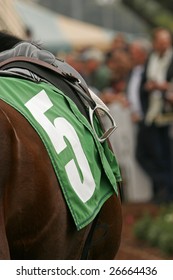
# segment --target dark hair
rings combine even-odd
[[[9,33],[8,31],[0,31],[0,52],[7,50],[13,47],[17,44],[21,42],[23,40],[14,35]]]

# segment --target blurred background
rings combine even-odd
[[[173,237],[173,209],[172,205],[173,185],[171,175],[172,171],[173,147],[173,115],[172,111],[173,103],[172,93],[173,83],[173,66],[172,52],[173,12],[173,2],[169,0],[59,0],[0,0],[0,30],[7,30],[26,40],[37,42],[60,58],[64,59],[76,69],[85,79],[91,89],[106,103],[118,126],[118,130],[110,137],[111,144],[119,162],[123,181],[122,187],[123,227],[122,241],[117,259],[173,259]],[[145,114],[142,107],[141,93],[143,77],[147,80],[146,67],[152,53],[157,57],[159,47],[156,48],[156,40],[160,47],[161,57],[167,57],[162,63],[158,58],[153,77],[158,83],[157,90],[170,96],[166,100],[169,106],[169,121],[161,125],[157,126],[154,122],[147,127],[142,142],[139,136],[141,132],[141,122],[145,123]],[[155,125],[161,142],[156,143],[151,136],[151,129]],[[160,148],[154,156],[155,160],[147,158],[148,152],[158,144]],[[165,64],[170,75],[164,74],[159,81],[156,73],[162,71]],[[160,35],[152,35],[158,27],[161,31]],[[152,172],[158,164],[157,174]],[[107,127],[107,119],[102,119]],[[166,193],[168,188],[169,184],[169,193]],[[170,150],[166,149],[169,144]],[[145,144],[147,149],[143,150]],[[153,160],[153,167],[150,166]],[[163,172],[163,177],[159,175]]]
[[[70,0],[20,0],[1,0],[0,15],[0,25],[1,29],[9,29],[18,34],[23,35],[26,27],[31,30],[33,38],[43,40],[44,44],[54,52],[58,51],[59,49],[66,50],[71,50],[74,46],[93,43],[90,38],[86,39],[83,38],[86,32],[91,35],[93,40],[94,40],[91,30],[93,28],[93,34],[100,33],[100,38],[95,38],[97,44],[101,43],[105,44],[109,43],[112,37],[118,32],[123,32],[129,40],[135,37],[148,37],[149,33],[154,26],[163,26],[173,30],[172,7],[173,6],[172,1],[168,0],[165,1],[161,0],[146,0],[145,3],[141,0]],[[66,27],[71,25],[75,33],[71,34]],[[83,30],[81,41],[78,38],[80,31]],[[77,38],[75,43],[73,36]]]
[[[69,51],[74,47],[84,46],[87,44],[91,44],[96,45],[101,48],[105,48],[115,34],[120,31],[124,33],[129,39],[135,36],[148,36],[148,31],[151,26],[150,20],[141,15],[140,11],[142,6],[142,1],[97,0],[62,0],[37,0],[33,1],[23,0],[1,0],[1,13],[0,26],[2,30],[7,28],[18,34],[23,35],[26,27],[31,30],[33,39],[37,39],[44,42],[45,46],[55,53],[60,50],[65,51]],[[148,5],[151,6],[153,1],[147,1]]]

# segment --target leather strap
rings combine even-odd
[[[0,69],[7,69],[6,65],[7,66],[14,62],[26,62],[40,66],[44,68],[46,68],[56,73],[64,78],[66,82],[70,84],[82,97],[86,103],[87,104],[92,108],[94,108],[96,104],[95,103],[91,97],[89,91],[87,87],[88,86],[83,83],[81,83],[80,79],[73,74],[74,73],[69,73],[64,71],[60,68],[39,59],[37,59],[29,57],[22,56],[18,56],[16,57],[12,57],[0,62]],[[27,70],[27,65],[26,68]]]

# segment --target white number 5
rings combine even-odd
[[[78,135],[73,127],[66,119],[62,117],[58,117],[54,120],[54,124],[46,117],[45,112],[50,109],[53,105],[51,101],[48,96],[44,90],[43,90],[28,101],[25,105],[31,113],[35,119],[42,127],[48,135],[57,153],[58,154],[64,150],[67,146],[63,138],[66,137],[70,143],[75,155],[82,174],[83,180],[81,180],[77,167],[75,163],[74,159],[72,159],[65,165],[65,169],[69,180],[72,187],[80,199],[84,202],[88,201],[94,193],[95,187],[95,182],[89,166],[88,162],[81,145]]]

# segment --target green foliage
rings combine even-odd
[[[134,224],[134,228],[133,228],[135,236],[136,236],[141,240],[147,240],[147,234],[151,224],[152,218],[148,215],[150,214],[145,214],[142,219],[138,220],[138,222]]]
[[[172,254],[173,252],[173,233],[171,229],[170,231],[166,232],[165,232],[161,235],[159,239],[158,246],[161,250],[168,254]]]
[[[159,217],[153,222],[152,220],[150,225],[149,227],[146,239],[151,246],[157,246],[159,242],[159,237],[161,236],[163,228],[162,230],[162,224],[163,222],[161,217]]]
[[[151,26],[162,26],[169,29],[173,32],[173,11],[172,13],[173,3],[172,4],[170,0],[165,1],[161,0],[160,1],[150,0],[142,1],[144,0],[122,0],[124,4],[131,8],[134,11],[140,16],[146,20]]]
[[[164,12],[166,13],[162,13],[155,15],[155,17],[153,19],[155,23],[155,25],[159,26],[163,26],[167,28],[172,31],[173,31],[173,16],[171,14]]]
[[[145,240],[147,244],[158,248],[164,252],[168,254],[173,254],[173,205],[171,205],[166,207],[162,207],[159,213],[156,217],[151,216],[153,215],[146,214],[135,223],[134,226],[133,231],[134,229],[134,235],[140,240]]]

